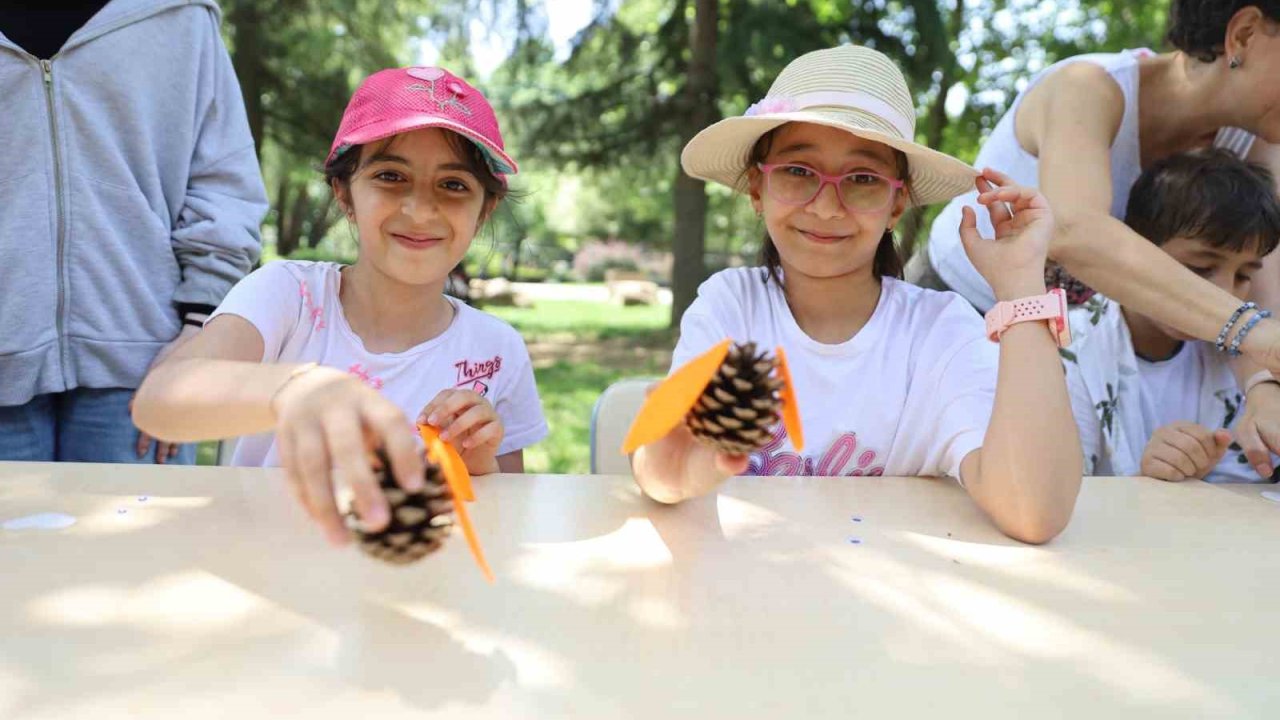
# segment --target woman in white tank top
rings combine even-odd
[[[1087,63],[1098,66],[1120,89],[1124,102],[1122,117],[1109,149],[1111,192],[1108,213],[1115,218],[1122,219],[1131,187],[1141,173],[1142,163],[1139,136],[1139,110],[1140,60],[1159,57],[1146,48],[1109,54],[1089,54],[1066,59],[1039,73],[1019,95],[983,145],[975,163],[979,167],[999,168],[1021,184],[1040,186],[1039,158],[1024,149],[1017,139],[1014,123],[1023,98],[1045,78],[1061,68],[1074,63]],[[990,288],[970,263],[960,242],[958,230],[962,207],[977,204],[975,190],[950,202],[934,222],[929,239],[927,256],[939,280],[948,288],[961,294],[983,312],[995,303]],[[1254,134],[1235,128],[1221,128],[1213,144],[1225,147],[1244,159],[1256,141]],[[1046,281],[1065,287],[1071,304],[1082,304],[1094,291],[1059,269],[1051,266],[1047,271]]]
[[[1178,50],[1164,55],[1145,50],[1076,56],[1045,69],[1021,92],[980,150],[975,166],[997,168],[1022,184],[1040,188],[1051,202],[1060,226],[1049,255],[1083,284],[1050,267],[1048,280],[1062,280],[1075,301],[1086,299],[1092,288],[1193,336],[1212,341],[1240,303],[1199,278],[1127,228],[1121,221],[1130,189],[1145,164],[1169,155],[1213,143],[1280,172],[1280,10],[1272,2],[1265,11],[1245,0],[1174,0],[1169,40]],[[962,206],[976,204],[976,191],[953,200],[933,223],[927,250],[908,267],[908,279],[957,291],[984,313],[995,302],[990,289],[967,260],[957,232]],[[1280,321],[1259,322],[1242,349],[1270,369],[1280,372]],[[1280,314],[1280,265],[1275,258],[1260,278],[1261,304]]]
[[[982,147],[975,165],[1000,169],[1018,183],[1039,188],[1052,205],[1059,227],[1050,247],[1046,283],[1064,286],[1077,303],[1095,290],[1195,338],[1214,342],[1227,325],[1237,335],[1246,316],[1253,327],[1239,348],[1246,357],[1234,367],[1241,383],[1260,367],[1280,375],[1280,321],[1241,315],[1239,300],[1191,272],[1121,222],[1131,186],[1145,166],[1164,157],[1212,144],[1225,147],[1280,174],[1280,3],[1273,0],[1172,0],[1168,40],[1176,50],[1162,55],[1142,50],[1074,57],[1046,69],[1023,90]],[[934,222],[927,249],[907,266],[907,278],[922,285],[958,291],[982,312],[994,305],[993,294],[966,258],[958,233],[962,206],[976,204],[976,192],[954,199]],[[1252,462],[1269,460],[1268,449],[1280,451],[1280,397],[1271,383],[1257,383],[1251,391],[1236,437]],[[1255,279],[1253,295],[1259,306],[1280,315],[1280,253],[1273,253]]]

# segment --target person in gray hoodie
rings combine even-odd
[[[156,443],[134,427],[128,411],[134,393],[151,364],[192,336],[230,288],[252,269],[260,254],[259,226],[268,205],[237,79],[219,33],[220,11],[214,0],[121,0],[55,3],[8,0],[0,4],[0,460],[123,462],[193,462],[195,448]]]

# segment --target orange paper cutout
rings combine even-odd
[[[630,454],[642,446],[661,439],[682,421],[701,395],[728,353],[732,340],[725,340],[707,352],[693,359],[666,378],[649,394],[632,424],[622,446],[622,453]]]
[[[449,486],[454,499],[454,510],[474,560],[486,578],[491,584],[496,578],[487,562],[477,536],[466,509],[465,503],[475,499],[469,475],[464,462],[453,446],[440,438],[437,429],[427,425],[418,425],[419,433],[426,445],[428,458],[441,465],[446,482]]]
[[[434,460],[441,465],[447,477],[452,476],[458,481],[457,499],[474,502],[475,498],[470,476],[464,461],[453,446],[439,437],[439,430],[432,425],[418,425],[419,433],[429,451],[438,444],[440,457]]]
[[[794,448],[797,452],[803,450],[804,441],[802,427],[791,374],[785,356],[784,349],[780,346],[775,349],[778,361],[777,370],[782,381],[782,387],[780,391],[782,402],[782,418],[784,426]]]

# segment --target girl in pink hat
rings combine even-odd
[[[276,261],[239,282],[195,338],[153,371],[140,389],[134,411],[136,423],[157,437],[186,441],[247,435],[235,445],[233,464],[284,467],[298,498],[334,543],[348,539],[334,499],[335,480],[350,486],[364,527],[374,532],[387,525],[388,509],[370,464],[371,451],[384,449],[398,483],[411,491],[423,486],[423,459],[413,420],[434,425],[459,450],[471,474],[523,471],[522,450],[547,434],[526,345],[512,326],[443,294],[447,278],[508,191],[507,177],[518,169],[505,150],[494,112],[480,91],[439,67],[382,70],[366,79],[350,100],[324,168],[325,176],[359,239],[359,259],[350,267],[328,262]]]
[[[632,466],[641,489],[656,500],[673,502],[708,493],[731,474],[952,476],[960,480],[977,505],[1009,536],[1028,542],[1045,542],[1058,534],[1070,519],[1081,480],[1080,446],[1057,350],[1067,339],[1064,298],[1047,292],[1041,270],[1054,220],[1042,196],[990,170],[980,174],[964,163],[915,143],[912,97],[898,68],[884,54],[848,45],[806,54],[787,65],[764,98],[741,117],[727,119],[702,131],[683,150],[682,165],[690,175],[724,184],[749,196],[766,229],[762,267],[730,269],[710,277],[683,318],[672,367],[678,367],[726,339],[785,350],[806,442],[803,455],[781,425],[753,439],[763,445],[749,455],[721,452],[697,441],[684,423],[635,453]],[[892,232],[909,205],[943,201],[975,186],[995,228],[995,240],[978,235],[974,209],[967,209],[960,228],[971,257],[1003,301],[984,322],[962,297],[905,284]]]

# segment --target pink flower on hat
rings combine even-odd
[[[445,73],[441,68],[435,67],[413,67],[406,70],[408,75],[415,78],[428,81],[433,81],[438,80],[443,77]]]
[[[766,98],[750,106],[744,114],[748,117],[765,114],[772,114],[790,112],[796,110],[796,104],[791,98],[785,97],[775,97],[771,98]]]

